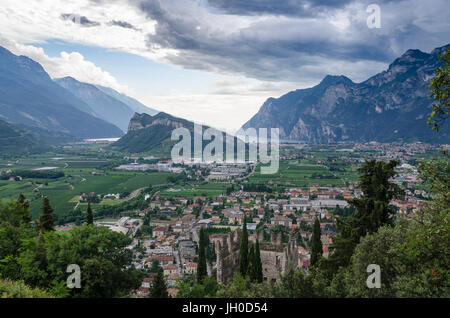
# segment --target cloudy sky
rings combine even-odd
[[[66,0],[0,0],[0,44],[16,54],[26,55],[41,63],[53,78],[71,76],[81,81],[108,86],[125,93],[156,109],[220,128],[237,129],[254,115],[267,97],[278,97],[294,89],[310,87],[319,83],[326,74],[345,75],[357,82],[386,69],[389,63],[408,49],[413,48],[429,52],[434,48],[450,43],[450,2],[446,0],[374,0],[368,1],[334,0]],[[370,28],[375,22],[370,4],[376,4],[380,9],[380,28]]]

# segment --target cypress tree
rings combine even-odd
[[[39,219],[39,224],[41,231],[49,231],[53,230],[54,222],[53,213],[53,209],[50,205],[49,198],[46,196],[43,197],[42,210],[43,212]]]
[[[249,261],[247,273],[249,277],[252,282],[256,280],[256,276],[255,265],[256,265],[255,261],[255,251],[254,246],[255,245],[251,244],[249,250],[248,259]]]
[[[88,202],[87,215],[87,225],[92,225],[93,223],[93,213],[91,207],[90,202]]]
[[[198,259],[197,278],[197,282],[201,284],[203,280],[203,279],[206,275],[207,276],[206,253],[205,255],[205,236],[204,229],[202,228],[200,229],[199,238],[199,249],[198,253],[199,257]]]
[[[246,276],[248,268],[248,236],[247,225],[246,216],[244,212],[243,230],[242,233],[240,248],[240,259],[239,266],[240,274],[244,277]]]
[[[169,298],[166,282],[165,282],[162,270],[159,270],[154,278],[152,285],[151,285],[149,297],[152,298]]]
[[[256,241],[254,257],[255,261],[254,260],[255,266],[254,264],[255,270],[255,278],[256,282],[261,283],[262,283],[263,279],[262,263],[261,259],[260,254],[259,240]]]
[[[312,266],[316,265],[322,256],[323,252],[322,244],[321,239],[321,232],[320,223],[318,219],[319,218],[316,218],[314,223],[312,236],[311,253],[311,264]]]
[[[21,193],[19,196],[18,201],[20,212],[20,216],[23,222],[28,224],[29,223],[31,222],[31,213],[29,207],[30,207],[29,203],[26,199],[24,195]]]

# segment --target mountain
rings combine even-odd
[[[38,139],[33,134],[28,131],[19,128],[0,119],[0,153],[2,156],[7,155],[20,155],[30,153],[35,153],[43,151],[48,150],[48,145],[40,143]]]
[[[145,152],[159,148],[165,148],[167,154],[167,150],[173,142],[170,140],[173,129],[183,127],[193,131],[194,124],[186,120],[172,116],[163,112],[161,112],[154,116],[149,115],[145,113],[140,114],[136,113],[130,121],[127,134],[117,141],[111,146],[118,150],[131,153],[140,153]],[[168,152],[170,155],[170,150]]]
[[[450,130],[449,123],[442,127],[438,135],[426,123],[432,104],[427,86],[436,68],[442,64],[438,55],[450,46],[448,45],[434,50],[430,54],[415,50],[409,50],[391,64],[388,69],[360,83],[355,83],[345,76],[326,76],[319,85],[310,88],[296,90],[277,98],[270,98],[263,104],[258,113],[245,124],[242,128],[280,128],[280,138],[284,140],[314,143],[357,142],[373,141],[386,142],[400,141],[449,142]]]
[[[117,141],[111,147],[117,150],[130,153],[141,153],[148,152],[160,156],[170,156],[172,148],[178,141],[172,141],[171,136],[174,129],[183,127],[188,129],[193,137],[194,127],[194,123],[187,120],[175,117],[163,112],[161,112],[154,116],[143,113],[143,114],[136,113],[130,121],[127,134]],[[227,148],[227,139],[222,131],[224,142],[223,146],[224,152]],[[234,137],[232,146],[236,151],[237,147],[236,137]],[[202,149],[211,142],[208,140],[203,140]],[[210,127],[202,125],[203,132]],[[191,146],[191,150],[194,154],[194,145],[192,141]],[[248,150],[248,145],[246,144],[246,150]],[[220,132],[218,129],[216,132]]]
[[[129,106],[105,93],[96,86],[91,84],[80,82],[71,77],[66,77],[59,79],[55,79],[56,84],[57,83],[90,106],[91,114],[117,126],[123,131],[126,132],[130,119],[134,116],[135,111],[129,107]]]
[[[40,64],[25,56],[17,56],[0,46],[0,119],[12,123],[17,123],[49,130],[61,132],[82,138],[96,138],[119,137],[124,134],[119,128],[99,118],[93,116],[91,107],[68,91],[53,81]]]
[[[146,106],[135,99],[128,96],[124,94],[118,92],[111,88],[102,86],[100,85],[96,85],[96,87],[103,91],[103,92],[127,105],[129,107],[136,113],[145,113],[152,116],[156,115],[159,111],[156,110]]]

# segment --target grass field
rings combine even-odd
[[[30,156],[19,160],[0,161],[0,168],[18,170],[33,170],[45,167],[57,167],[56,171],[63,171],[66,176],[58,179],[35,179],[27,178],[21,181],[13,182],[5,180],[0,180],[0,198],[5,201],[16,197],[22,192],[30,202],[33,217],[40,215],[41,199],[42,195],[48,195],[56,214],[62,215],[67,211],[74,208],[78,203],[78,196],[82,193],[94,192],[100,194],[131,192],[137,189],[147,187],[151,185],[165,184],[170,173],[150,172],[133,172],[108,170],[103,170],[104,166],[111,162],[106,159],[99,159],[95,157],[49,153],[40,155]],[[123,199],[116,201],[103,201],[101,205],[115,205],[123,203]],[[92,171],[100,171],[105,175],[93,175]]]
[[[261,174],[260,165],[255,171],[254,175],[249,178],[249,182],[259,184],[266,184],[270,181],[274,183],[279,183],[283,185],[301,187],[305,187],[313,185],[322,186],[345,186],[345,181],[349,182],[357,180],[357,176],[356,171],[350,167],[346,168],[346,172],[332,172],[328,166],[321,164],[315,164],[309,163],[305,160],[296,160],[296,163],[281,162],[278,173],[265,175]]]

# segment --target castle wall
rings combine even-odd
[[[287,243],[281,243],[281,235],[276,236],[272,234],[270,242],[264,242],[261,233],[259,238],[260,246],[260,252],[263,271],[263,279],[269,281],[276,282],[280,280],[282,274],[290,268],[298,268],[298,251],[296,241],[292,239]],[[231,233],[224,235],[220,240],[215,241],[215,246],[217,258],[217,280],[222,283],[230,282],[235,274],[239,269],[239,256],[240,248],[241,232],[239,229]],[[249,236],[249,242],[256,242],[256,236]]]

